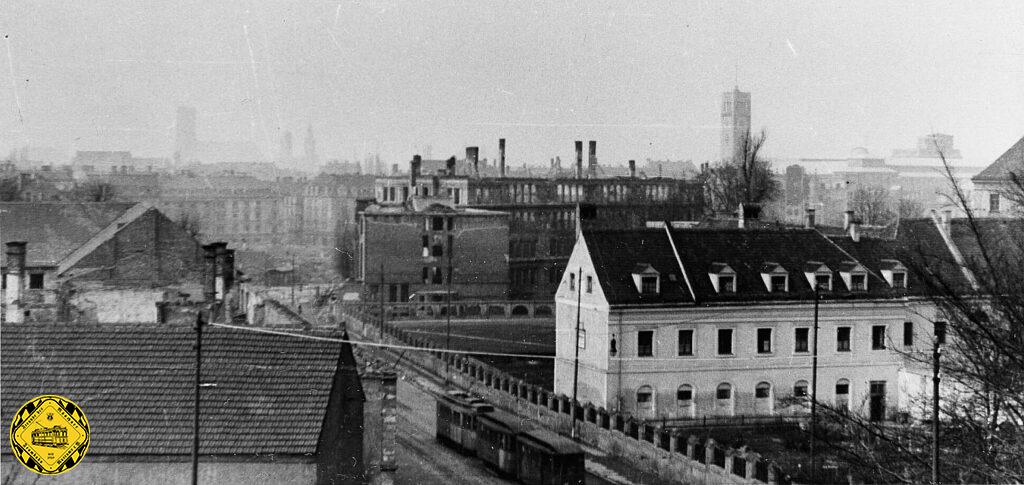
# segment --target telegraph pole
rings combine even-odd
[[[385,312],[384,285],[384,264],[382,260],[380,264],[380,279],[379,290],[380,312],[380,324],[379,333],[381,344],[384,340]]]
[[[194,329],[196,333],[195,350],[194,416],[193,425],[192,466],[191,484],[198,485],[198,466],[200,435],[200,398],[201,376],[201,354],[202,332],[203,327],[206,323],[200,310],[197,315]],[[203,245],[204,255],[204,296],[206,301],[208,320],[212,318],[215,313],[215,302],[216,290],[215,286],[216,272],[216,244]]]
[[[940,481],[939,470],[939,431],[940,427],[939,420],[939,407],[940,367],[941,345],[945,343],[945,335],[946,331],[944,322],[935,322],[933,352],[933,388],[932,411],[932,453],[931,460],[932,484],[939,485]]]
[[[816,399],[817,393],[818,340],[819,316],[820,287],[815,281],[814,294],[814,312],[813,335],[812,364],[811,403],[811,429],[809,446],[810,462],[810,466],[809,473],[814,473],[816,463],[815,448],[816,435],[817,413]]]
[[[574,370],[572,405],[572,437],[577,438],[577,422],[576,408],[578,384],[579,358],[580,331],[581,319],[581,301],[583,281],[582,269],[580,266],[579,271],[579,277],[577,283],[578,296],[577,309],[575,347]]]

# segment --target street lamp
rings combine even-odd
[[[811,394],[811,427],[809,448],[810,456],[810,466],[809,473],[813,473],[816,465],[815,447],[817,415],[816,397],[817,393],[817,380],[818,346],[819,311],[820,293],[820,286],[815,278],[814,291],[814,312],[812,346],[812,371]]]

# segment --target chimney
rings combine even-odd
[[[859,242],[860,238],[860,234],[859,227],[861,223],[861,219],[851,219],[848,230],[850,238],[854,242]]]
[[[410,163],[410,189],[413,193],[418,195],[418,191],[416,186],[418,175],[419,177],[422,162],[421,155],[414,155],[413,159]]]
[[[629,177],[632,178],[636,178],[636,164],[635,160],[629,160],[628,164],[629,166]]]
[[[504,138],[499,138],[499,167],[500,177],[505,177],[506,173],[505,165],[506,161],[505,156],[505,147],[506,147]]]
[[[807,208],[806,211],[805,229],[811,229],[815,228],[815,209],[811,208]]]
[[[223,276],[225,283],[225,291],[229,292],[233,289],[235,280],[235,249],[226,249],[224,264],[224,271]]]
[[[450,176],[456,176],[456,157],[451,157],[446,161],[447,175]]]
[[[204,251],[204,272],[203,276],[204,286],[204,298],[207,303],[213,303],[216,293],[216,250],[217,246],[214,244],[208,244],[201,247]]]
[[[745,228],[747,221],[757,221],[759,218],[761,206],[756,204],[743,204],[741,203],[739,208],[738,217],[738,228]]]
[[[588,170],[589,177],[596,177],[597,168],[596,145],[597,142],[594,139],[589,142]]]
[[[24,314],[21,304],[22,293],[24,286],[24,277],[26,258],[26,242],[6,242],[7,270],[4,276],[6,280],[6,289],[4,295],[4,301],[6,305],[5,322],[10,323],[24,323]]]
[[[844,212],[844,230],[849,230],[852,220],[853,219],[854,211],[850,210],[848,210]]]
[[[466,161],[473,169],[474,176],[478,177],[480,176],[479,171],[478,161],[479,155],[479,147],[466,147]]]
[[[583,141],[575,141],[576,161],[576,178],[578,179],[582,178],[583,174],[583,164],[582,159],[583,147]]]
[[[941,219],[942,227],[946,234],[951,234],[951,228],[952,210],[943,210]]]
[[[214,242],[209,245],[213,247],[215,260],[214,275],[214,300],[223,302],[226,291],[224,274],[226,273],[227,242]]]
[[[392,167],[392,174],[398,174],[399,172],[398,164],[393,164]]]

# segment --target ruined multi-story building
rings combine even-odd
[[[413,194],[432,194],[434,189],[451,199],[453,206],[508,213],[510,222],[507,245],[510,297],[520,299],[549,298],[557,287],[575,241],[578,226],[582,224],[588,227],[643,227],[648,220],[697,220],[703,213],[702,185],[694,181],[666,178],[642,178],[637,176],[635,161],[630,161],[628,176],[599,177],[595,141],[589,143],[588,164],[583,166],[583,141],[576,141],[576,164],[573,176],[564,176],[564,172],[553,173],[551,177],[509,177],[505,161],[504,140],[499,140],[498,177],[477,177],[479,148],[467,147],[465,160],[461,165],[468,168],[466,175],[457,173],[459,162],[453,158],[432,173],[422,173],[422,161],[417,157],[412,163],[410,176],[394,176],[378,178],[375,184],[375,194],[380,204],[402,204]]]

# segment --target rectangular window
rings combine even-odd
[[[454,229],[454,218],[452,217],[448,217],[447,219],[446,217],[447,229],[449,231],[453,231]]]
[[[886,348],[885,343],[885,336],[886,327],[883,325],[872,326],[872,350],[883,350]]]
[[[440,267],[433,268],[432,283],[435,284],[443,284],[443,274]]]
[[[757,329],[757,353],[772,353],[772,329]]]
[[[831,290],[831,275],[815,275],[815,282],[818,287],[822,290],[827,290],[825,291]]]
[[[693,356],[693,329],[678,330],[678,356]]]
[[[637,357],[649,357],[653,356],[653,331],[639,331],[637,335]]]
[[[641,294],[657,294],[657,288],[658,278],[655,276],[645,276],[641,278]]]
[[[851,291],[866,291],[866,274],[852,274],[851,277]]]
[[[912,346],[914,342],[914,335],[913,322],[909,321],[904,322],[903,329],[903,346]]]
[[[771,288],[771,292],[775,293],[778,292],[785,292],[786,290],[787,277],[784,275],[775,275],[770,277]]]
[[[589,293],[593,293],[593,278],[591,275],[587,275],[586,278],[586,292]]]
[[[809,352],[809,328],[796,328],[794,336],[794,352]]]
[[[402,187],[402,197],[403,201],[408,200],[409,196],[409,188],[407,185],[406,187]]]
[[[30,273],[29,276],[29,289],[43,289],[44,285],[44,273]]]
[[[893,281],[892,288],[906,288],[906,273],[900,272],[894,272],[892,277]]]
[[[440,231],[444,229],[444,217],[431,217],[431,230],[436,231]]]
[[[847,352],[851,350],[850,342],[851,328],[849,327],[837,327],[837,351],[843,352]]]
[[[422,270],[422,279],[424,283],[427,283],[429,279],[429,268],[427,267],[423,267]]]
[[[435,257],[439,257],[443,256],[443,246],[439,244],[432,246],[432,256]]]
[[[835,388],[835,392],[837,396],[842,395],[849,395],[849,383],[845,381],[836,384]]]
[[[735,292],[735,277],[730,275],[731,276],[719,276],[719,287],[720,293],[731,293]]]
[[[574,273],[570,273],[569,284],[569,289],[571,290],[575,290],[576,285],[575,280],[576,282],[576,274]]]
[[[454,188],[454,204],[458,205],[459,203],[460,205],[460,189],[456,188],[455,190]]]
[[[946,322],[935,322],[934,325],[935,337],[938,344],[942,345],[946,344],[946,330],[947,326]]]
[[[718,336],[717,349],[719,355],[731,355],[733,352],[732,346],[733,329],[718,329]]]
[[[1000,212],[1000,195],[996,193],[992,193],[994,194],[990,194],[989,200],[990,208],[990,212]]]

